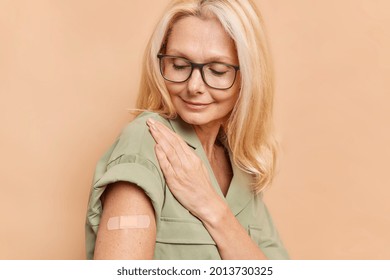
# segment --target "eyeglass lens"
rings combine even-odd
[[[230,88],[234,82],[236,74],[236,69],[232,66],[216,62],[205,64],[202,68],[202,76],[205,83],[211,87],[215,88],[222,89]],[[189,79],[192,73],[193,69],[191,62],[183,58],[177,57],[171,57],[168,56],[160,58],[161,73],[163,74],[164,78],[170,81],[179,83],[185,81]]]

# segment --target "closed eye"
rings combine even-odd
[[[217,71],[213,69],[209,68],[211,69],[209,69],[212,74],[216,76],[222,76],[228,72],[229,71]]]
[[[173,68],[176,70],[184,70],[189,67],[192,67],[189,65],[179,65],[173,64]]]

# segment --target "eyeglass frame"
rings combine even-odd
[[[199,69],[200,71],[203,82],[209,87],[214,89],[221,90],[226,90],[232,88],[236,80],[237,75],[237,71],[241,69],[240,68],[239,66],[221,62],[196,63],[193,62],[184,57],[164,54],[159,53],[157,56],[159,60],[159,64],[160,72],[163,78],[168,81],[170,82],[177,83],[183,83],[189,80],[191,77],[194,69]],[[225,88],[218,88],[210,86],[207,82],[204,76],[203,66],[207,65],[212,64],[214,63],[218,63],[226,66],[233,67],[235,71],[234,78],[231,85],[229,87]],[[189,74],[188,78],[182,81],[178,82],[170,80],[165,77],[163,73],[162,64],[162,58],[165,58],[163,57],[178,58],[183,59],[187,61],[191,66],[191,71]]]

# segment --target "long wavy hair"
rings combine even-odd
[[[238,99],[224,128],[227,142],[232,154],[232,160],[239,168],[253,176],[253,190],[257,193],[261,192],[265,187],[269,186],[274,176],[276,159],[276,143],[273,131],[273,120],[272,116],[274,88],[273,69],[262,18],[260,13],[252,0],[174,0],[167,8],[157,25],[148,43],[144,56],[137,108],[141,110],[148,110],[160,113],[168,118],[175,118],[177,114],[164,81],[160,73],[157,54],[163,51],[170,34],[173,25],[183,17],[192,16],[201,18],[216,17],[230,36],[234,40],[239,60],[241,79],[241,87]]]

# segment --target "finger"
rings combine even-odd
[[[152,136],[156,142],[157,143],[159,143],[159,140],[161,136],[158,132],[159,132],[156,125],[155,126],[156,122],[152,119],[148,119],[146,123],[148,126]]]
[[[180,141],[180,144],[184,143],[185,145],[185,141],[178,135],[170,129],[161,123],[151,118],[150,117],[147,121],[147,124],[151,130],[152,131],[157,132],[161,132],[161,135],[155,134],[156,138],[159,138],[159,136],[164,135],[168,140],[173,141],[177,141],[177,145]]]
[[[171,182],[171,181],[176,175],[175,171],[169,161],[165,153],[159,144],[156,144],[155,147],[155,152],[161,169],[167,182]]]
[[[184,142],[177,134],[173,132],[162,124],[153,120],[148,120],[148,124],[152,135],[156,141],[160,146],[166,155],[172,166],[174,169],[182,168],[183,165],[189,162],[188,156],[191,151],[185,150],[190,148],[186,146],[184,150],[180,142]]]
[[[161,143],[162,141],[166,141],[165,136],[166,135],[161,132],[161,126],[160,126],[157,124],[159,123],[152,119],[148,119],[147,122],[150,131],[152,135],[156,142],[157,143]]]
[[[188,146],[186,142],[176,133],[161,123],[157,121],[151,119],[151,125],[159,131],[161,132],[161,135],[156,135],[157,137],[161,136],[165,136],[169,144],[177,149],[181,155],[181,151],[178,150],[182,149],[183,152],[187,154],[193,151],[188,147]]]
[[[187,143],[176,133],[161,123],[157,122],[156,124],[157,126],[161,131],[168,139],[173,141],[173,143],[178,144],[185,150],[189,148]]]

